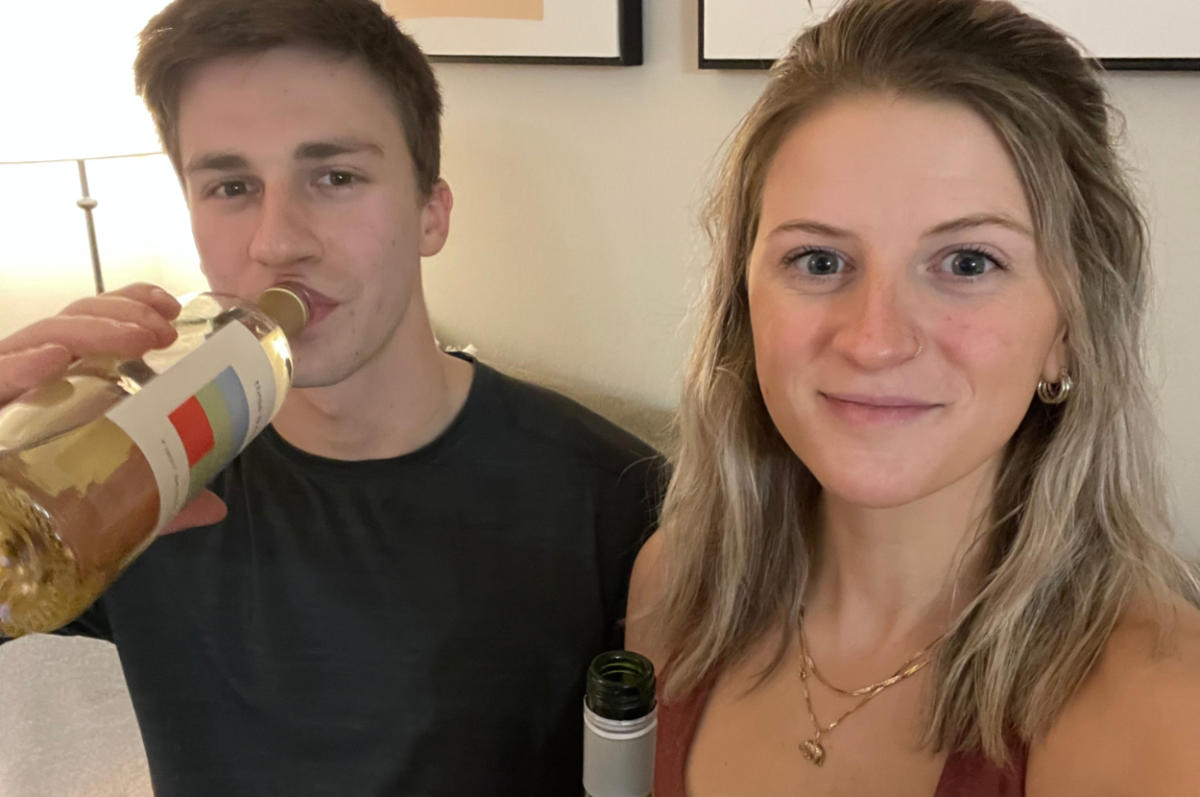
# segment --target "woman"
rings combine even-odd
[[[1195,576],[1167,545],[1165,504],[1151,445],[1154,432],[1141,349],[1148,275],[1144,223],[1115,157],[1104,93],[1091,67],[1060,33],[1003,2],[984,0],[854,0],[797,39],[734,139],[708,214],[715,255],[681,407],[679,451],[660,530],[639,555],[631,587],[627,646],[651,656],[663,679],[655,797],[722,795],[1200,795],[1200,616]]]

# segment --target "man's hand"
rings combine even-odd
[[[141,357],[147,350],[168,346],[178,335],[170,322],[180,311],[180,304],[166,290],[144,283],[137,283],[120,289],[73,302],[58,314],[38,321],[0,340],[0,406],[29,389],[62,375],[75,359],[91,354],[113,354],[128,358]],[[226,515],[226,507],[216,495],[206,490],[189,503],[167,527],[164,533],[217,522]]]
[[[227,507],[216,494],[208,490],[203,490],[174,517],[160,533],[167,534],[190,528],[209,525],[223,520],[227,513]]]
[[[179,314],[179,303],[163,289],[140,282],[115,291],[76,301],[54,316],[40,320],[0,340],[0,404],[7,402],[25,390],[61,375],[74,360],[89,354],[113,354],[131,358],[140,356],[150,349],[170,345],[177,333],[169,321]]]

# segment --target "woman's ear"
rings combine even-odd
[[[1042,380],[1048,383],[1056,383],[1060,381],[1063,375],[1069,373],[1070,368],[1069,357],[1069,348],[1067,342],[1067,331],[1065,324],[1059,331],[1054,343],[1047,354],[1041,373]]]

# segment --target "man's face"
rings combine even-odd
[[[213,290],[253,299],[266,288],[284,281],[300,282],[314,294],[311,323],[294,342],[296,387],[335,385],[366,366],[394,339],[413,302],[420,302],[420,257],[435,254],[444,243],[450,204],[449,190],[440,182],[427,202],[418,191],[404,132],[390,95],[361,61],[298,48],[280,48],[252,55],[226,57],[197,68],[181,92],[178,129],[180,161],[201,266]]]

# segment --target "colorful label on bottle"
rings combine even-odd
[[[275,400],[276,383],[271,363],[258,338],[241,323],[232,322],[208,337],[202,345],[110,410],[107,417],[131,437],[148,461],[158,486],[160,503],[157,532],[269,423]]]

